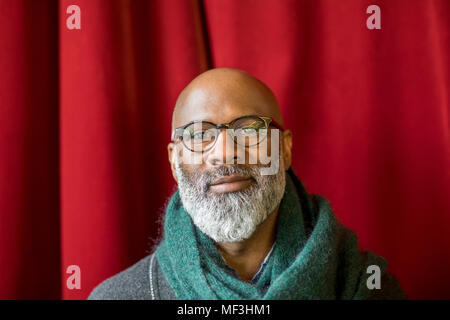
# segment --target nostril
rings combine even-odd
[[[209,163],[210,163],[215,166],[219,165],[228,164],[238,164],[240,163],[239,159],[241,158],[237,155],[235,155],[231,157],[226,157],[224,156],[223,158],[215,157],[211,157],[208,159]]]

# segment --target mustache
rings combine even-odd
[[[257,183],[259,176],[259,171],[258,166],[252,167],[245,165],[236,164],[238,165],[224,165],[216,168],[201,172],[197,171],[189,172],[190,173],[184,172],[189,176],[189,180],[196,183],[200,188],[204,192],[206,192],[214,181],[224,176],[228,176],[234,174],[238,174],[249,178],[253,178]]]
[[[212,172],[206,172],[205,175],[207,175],[206,183],[207,187],[209,187],[213,181],[224,176],[228,176],[234,174],[238,174],[244,176],[244,177],[253,178],[256,180],[254,174],[255,174],[251,168],[244,166],[240,167],[238,166],[234,166],[226,167],[228,166],[223,166],[216,169]]]

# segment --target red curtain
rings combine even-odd
[[[211,67],[234,67],[248,71],[268,84],[278,97],[287,126],[294,133],[293,166],[309,192],[322,194],[329,199],[339,219],[359,235],[361,247],[373,250],[388,259],[390,270],[399,280],[409,298],[450,298],[450,121],[449,112],[450,2],[446,0],[263,1],[259,0],[198,1],[172,0],[149,1],[127,0],[0,0],[0,298],[84,299],[96,284],[132,264],[149,253],[160,232],[157,222],[175,185],[170,173],[166,148],[170,138],[170,122],[173,105],[178,93],[194,77]],[[381,30],[368,30],[366,8],[374,3],[381,8]],[[67,7],[74,4],[81,8],[81,31],[66,28]],[[66,284],[69,265],[79,265],[81,272],[81,289],[69,289]]]

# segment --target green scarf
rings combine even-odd
[[[284,196],[280,204],[276,234],[276,245],[261,276],[255,285],[236,278],[225,270],[226,265],[212,240],[197,228],[183,207],[178,191],[172,197],[167,207],[164,225],[164,238],[158,247],[156,252],[158,261],[165,276],[179,299],[323,299],[365,299],[369,297],[372,290],[367,289],[366,280],[369,275],[366,271],[369,265],[378,265],[384,275],[386,268],[386,260],[370,252],[363,253],[359,251],[356,234],[337,221],[327,200],[319,195],[309,196],[291,169],[286,175],[286,187]],[[265,286],[270,286],[264,294],[262,293]]]

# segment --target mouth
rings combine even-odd
[[[226,193],[239,191],[244,189],[250,186],[254,182],[253,178],[236,174],[232,174],[234,175],[224,176],[215,180],[211,183],[209,188],[212,192],[219,193]]]

